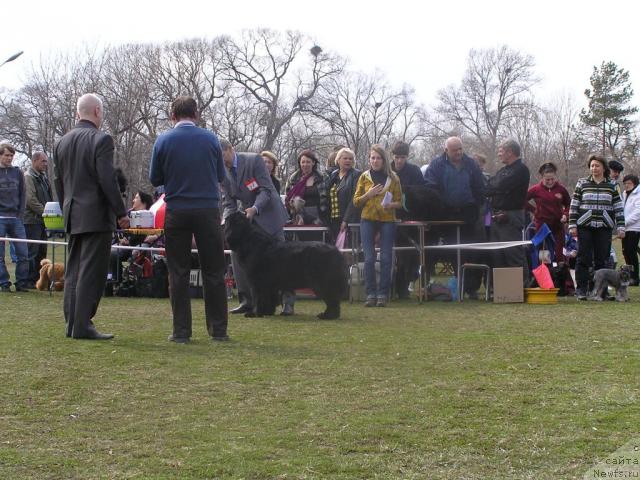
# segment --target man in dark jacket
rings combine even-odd
[[[413,185],[424,185],[424,179],[420,168],[416,165],[408,162],[410,150],[409,144],[403,141],[396,141],[392,148],[393,161],[391,165],[393,170],[398,176],[403,190],[406,186]],[[414,251],[405,250],[396,252],[396,263],[395,288],[398,298],[403,299],[409,298],[409,284],[418,278],[419,257],[419,253]],[[409,246],[418,244],[417,233],[414,228],[405,227],[398,229],[396,239],[395,246]],[[403,209],[396,210],[397,217],[402,221],[410,220],[408,212]]]
[[[25,175],[26,195],[26,205],[24,217],[25,231],[28,239],[46,241],[47,237],[44,222],[42,217],[46,203],[52,201],[52,191],[47,176],[48,158],[45,152],[37,151],[32,155],[31,164]],[[28,247],[29,269],[29,280],[33,285],[38,280],[41,260],[45,258],[47,253],[47,244],[29,243]]]
[[[464,153],[462,141],[459,137],[451,137],[446,140],[444,153],[431,162],[425,174],[425,180],[428,186],[437,189],[445,205],[449,220],[456,220],[464,222],[461,229],[461,243],[473,243],[481,239],[477,227],[477,220],[484,201],[484,195],[485,185],[483,175],[476,161]],[[468,294],[470,298],[477,298],[477,290],[481,282],[480,271],[471,271],[465,277],[464,293]],[[455,232],[449,227],[441,233],[448,245],[456,242]],[[478,261],[478,256],[468,252],[463,255],[463,261]],[[456,264],[451,255],[451,263]]]
[[[118,188],[113,162],[114,144],[112,137],[99,130],[103,120],[103,102],[97,95],[88,93],[80,97],[77,103],[77,125],[61,138],[54,147],[54,181],[59,200],[63,211],[65,230],[69,235],[67,263],[65,273],[64,310],[67,337],[102,340],[111,339],[114,335],[98,333],[92,321],[97,311],[106,281],[112,234],[116,224],[121,228],[127,228],[129,224],[125,206]]]
[[[487,195],[491,201],[492,213],[491,240],[495,242],[522,240],[525,223],[524,206],[527,192],[529,187],[530,175],[529,169],[523,162],[520,156],[520,145],[514,140],[507,140],[499,146],[498,157],[504,165],[497,173],[488,180]],[[507,249],[497,250],[494,256],[494,267],[523,267],[523,282],[526,286],[529,276],[529,270],[524,247],[512,247]]]
[[[11,166],[16,151],[10,144],[0,144],[0,237],[9,237],[20,239],[26,239],[24,225],[22,220],[25,208],[24,179],[22,171],[17,167]],[[28,251],[26,242],[14,242],[17,259],[15,273],[16,281],[15,288],[16,292],[26,291],[28,286]],[[10,277],[5,262],[5,242],[0,242],[0,292],[10,292]]]

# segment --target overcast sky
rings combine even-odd
[[[0,45],[1,60],[20,50],[26,51],[19,59],[0,68],[0,87],[19,87],[27,68],[52,52],[72,50],[84,42],[99,45],[132,42],[157,42],[195,37],[214,37],[221,34],[237,34],[244,28],[266,27],[280,30],[293,29],[306,33],[325,50],[332,50],[349,58],[353,66],[366,72],[380,69],[395,85],[406,83],[415,87],[418,98],[428,105],[434,104],[438,89],[461,80],[470,48],[491,48],[504,44],[535,56],[537,74],[543,79],[537,96],[550,99],[563,92],[570,92],[581,103],[593,66],[610,59],[629,71],[636,90],[640,92],[640,58],[637,26],[640,10],[637,1],[541,0],[536,1],[466,0],[436,2],[396,0],[356,2],[345,0],[324,0],[316,2],[284,0],[135,1],[114,0],[102,2],[79,1],[7,0],[2,8],[2,41]],[[637,94],[633,102],[640,104]]]

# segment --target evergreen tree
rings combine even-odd
[[[591,129],[593,146],[599,145],[604,156],[608,154],[612,157],[619,160],[630,157],[635,153],[636,143],[632,138],[632,130],[634,123],[632,116],[638,112],[638,108],[630,105],[633,91],[629,78],[629,72],[617,66],[614,62],[603,62],[599,68],[594,66],[593,72],[590,78],[591,87],[584,92],[588,100],[588,110],[582,110],[580,117],[583,124]]]

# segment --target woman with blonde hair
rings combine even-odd
[[[351,149],[344,147],[339,150],[336,155],[336,167],[328,176],[326,185],[329,201],[329,227],[334,241],[340,233],[346,231],[348,223],[358,223],[360,219],[359,210],[352,202],[357,182],[362,172],[354,168],[355,166],[355,154]]]
[[[392,170],[387,153],[382,146],[376,144],[371,147],[369,155],[369,162],[370,168],[359,177],[353,199],[354,206],[362,209],[360,225],[361,242],[365,258],[364,276],[367,299],[365,303],[367,307],[384,307],[389,297],[391,281],[391,274],[393,247],[395,238],[396,222],[395,209],[401,208],[402,191],[398,177]],[[375,240],[377,233],[380,237],[380,283],[376,281],[375,263],[376,259]]]

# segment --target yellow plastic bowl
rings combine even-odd
[[[533,304],[557,304],[557,294],[559,290],[558,288],[549,289],[533,288],[525,288],[526,303]]]

